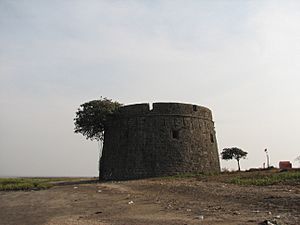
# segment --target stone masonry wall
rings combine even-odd
[[[162,176],[190,172],[219,172],[220,170],[217,143],[211,111],[205,107],[187,104],[175,103],[154,103],[151,111],[148,104],[138,104],[121,107],[119,113],[110,119],[105,132],[105,140],[100,165],[100,175],[102,179],[110,180],[136,179],[140,178]]]

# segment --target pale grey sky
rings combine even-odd
[[[268,147],[272,164],[277,166],[279,160],[294,160],[300,153],[299,129],[300,125],[300,75],[300,1],[244,1],[240,0],[222,1],[185,1],[181,0],[157,1],[150,0],[146,1],[38,0],[0,0],[0,176],[8,175],[27,176],[97,176],[98,160],[97,143],[85,140],[84,136],[73,134],[73,120],[77,107],[84,102],[106,96],[126,104],[141,102],[171,101],[192,103],[206,106],[212,109],[214,117],[220,151],[226,147],[237,146],[249,152],[249,158],[241,162],[243,169],[262,166],[265,159],[264,149]],[[236,168],[236,162],[222,162],[222,167]]]

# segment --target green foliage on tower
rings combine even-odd
[[[74,119],[75,128],[74,131],[76,133],[80,133],[88,139],[92,140],[103,141],[104,139],[104,135],[106,124],[108,117],[115,113],[122,104],[107,98],[102,98],[102,97],[98,100],[94,100],[81,104],[76,113],[76,117]]]

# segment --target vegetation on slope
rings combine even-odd
[[[24,190],[22,191],[31,190],[37,190],[46,189],[52,187],[55,183],[60,182],[62,182],[67,181],[65,182],[79,181],[82,179],[80,178],[0,178],[0,191],[13,191]]]
[[[278,169],[274,169],[270,170],[265,170],[237,172],[223,172],[219,174],[205,174],[187,173],[175,175],[170,177],[165,177],[168,179],[196,179],[200,181],[213,181],[217,182],[230,183],[238,185],[250,185],[261,186],[281,184],[292,185],[296,184],[300,184],[300,170],[281,171]]]
[[[270,174],[259,173],[255,173],[249,174],[252,176],[237,176],[231,179],[230,183],[241,185],[251,185],[262,186],[280,184],[289,184],[291,185],[300,183],[300,171],[285,171],[287,172],[268,173]]]

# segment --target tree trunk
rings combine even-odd
[[[98,179],[100,182],[100,163],[102,155],[103,146],[103,142],[100,140],[97,141],[98,143],[99,156],[98,167],[99,175]]]
[[[240,171],[240,164],[239,160],[237,160],[238,164],[238,171]]]
[[[99,153],[99,157],[98,168],[98,179],[100,182],[100,163],[101,157]]]

